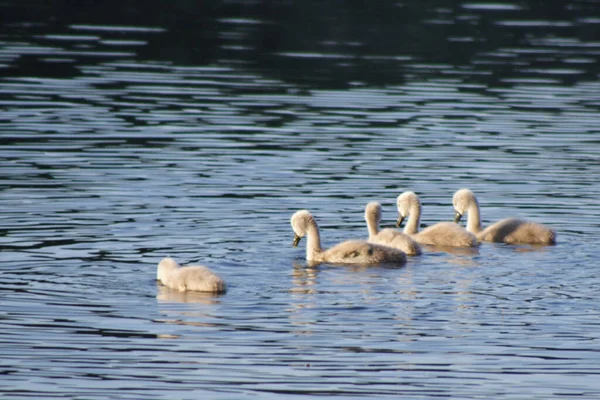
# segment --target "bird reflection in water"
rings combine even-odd
[[[161,285],[157,285],[158,289],[158,293],[156,297],[159,302],[169,303],[200,303],[209,305],[218,303],[221,296],[220,294],[209,292],[190,291],[182,292],[173,290]]]
[[[318,273],[319,271],[317,266],[308,266],[302,263],[293,262],[292,279],[293,286],[291,287],[290,292],[294,294],[314,294],[318,292],[316,288]]]

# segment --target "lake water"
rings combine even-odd
[[[557,2],[376,2],[365,8],[356,3],[202,1],[198,3],[148,1],[143,9],[113,0],[101,3],[3,2],[0,46],[0,397],[89,399],[390,398],[521,399],[600,398],[600,282],[598,238],[600,231],[600,3],[589,0]],[[297,209],[310,209],[318,220],[324,245],[368,236],[362,213],[369,200],[383,203],[383,226],[392,226],[396,220],[395,197],[408,189],[422,196],[425,225],[453,219],[452,193],[467,186],[478,194],[485,224],[509,216],[519,216],[549,225],[558,232],[558,246],[542,248],[483,243],[476,253],[429,251],[400,267],[306,266],[304,246],[293,248],[289,218]],[[219,296],[166,291],[155,283],[156,264],[168,254],[184,263],[204,263],[228,281],[229,293]]]

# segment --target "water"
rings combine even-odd
[[[0,54],[0,398],[152,399],[356,397],[498,399],[600,398],[598,275],[600,137],[598,68],[600,7],[593,1],[571,1],[541,6],[536,3],[442,2],[359,5],[209,2],[194,7],[174,1],[169,11],[151,1],[143,11],[110,1],[97,8],[65,6],[58,1],[48,6],[4,2]],[[293,248],[289,218],[297,209],[308,208],[317,216],[325,245],[368,236],[362,214],[367,201],[381,201],[385,227],[395,223],[395,196],[412,189],[422,196],[425,224],[452,220],[451,194],[465,186],[478,194],[485,224],[512,215],[545,223],[558,231],[559,245],[543,249],[484,243],[476,254],[429,252],[401,267],[306,267],[303,248]],[[230,284],[224,296],[171,292],[155,285],[156,263],[169,254],[183,263],[206,263]]]

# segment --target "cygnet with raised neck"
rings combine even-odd
[[[396,248],[411,256],[422,255],[422,250],[418,243],[409,236],[392,228],[379,229],[382,217],[382,208],[380,203],[376,202],[369,202],[365,208],[365,212],[364,216],[366,221],[369,234],[368,242],[374,243]]]
[[[541,224],[512,217],[503,219],[483,229],[481,223],[481,215],[478,200],[472,191],[468,189],[460,189],[453,195],[453,205],[456,212],[455,217],[455,222],[459,222],[464,214],[468,212],[467,221],[467,230],[475,234],[479,241],[494,242],[502,242],[510,244],[556,245],[556,235],[555,231]]]
[[[399,216],[397,222],[397,227],[401,226],[402,222],[406,219],[408,220],[404,229],[404,233],[410,236],[420,244],[435,246],[458,247],[475,247],[479,245],[476,237],[458,224],[451,222],[440,222],[419,231],[421,212],[421,202],[418,196],[412,191],[408,191],[399,195],[397,199],[397,205]]]
[[[326,250],[321,247],[320,235],[318,226],[312,214],[306,210],[299,210],[291,218],[291,225],[295,234],[293,244],[293,246],[297,246],[301,238],[307,237],[306,256],[306,260],[312,264],[324,263],[343,264],[364,264],[362,265],[385,263],[404,264],[406,261],[406,254],[400,250],[390,247],[380,245],[361,240],[348,240]]]

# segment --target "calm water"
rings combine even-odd
[[[204,2],[195,9],[186,2],[149,2],[142,11],[111,0],[100,7],[9,1],[0,6],[0,319],[0,397],[92,399],[199,399],[350,397],[501,399],[600,398],[600,276],[599,272],[600,194],[600,5],[595,1],[537,2],[415,2],[369,5],[368,9],[335,3]],[[395,197],[404,190],[416,190],[424,204],[423,223],[452,220],[451,194],[465,186],[478,193],[485,223],[515,215],[551,225],[558,233],[559,245],[541,249],[484,243],[476,254],[429,252],[400,268],[306,267],[303,247],[293,248],[289,218],[296,209],[309,208],[317,217],[325,245],[368,236],[362,214],[367,201],[382,202],[386,227],[396,222]],[[169,254],[183,263],[205,263],[227,280],[230,290],[225,296],[171,293],[154,282],[157,261]]]

